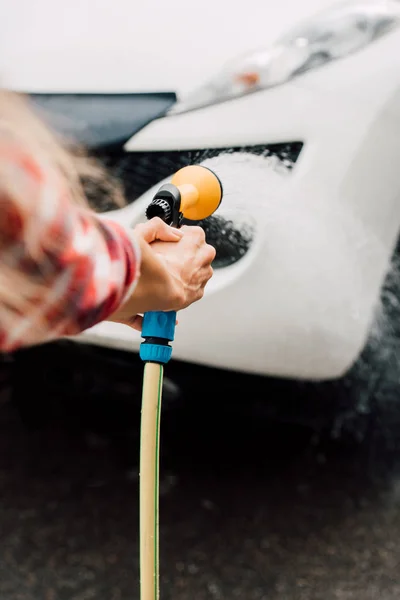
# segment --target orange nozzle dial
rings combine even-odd
[[[176,172],[171,181],[179,190],[181,197],[180,211],[185,219],[196,221],[202,220],[214,213],[219,206],[222,198],[223,192],[221,182],[215,173],[206,167],[198,165],[194,165],[185,167]]]

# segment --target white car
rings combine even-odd
[[[127,226],[144,220],[144,211],[158,187],[183,165],[200,162],[213,168],[223,183],[224,195],[220,210],[204,224],[208,238],[218,248],[214,276],[203,301],[181,313],[172,356],[191,363],[275,377],[320,380],[340,378],[358,359],[368,341],[380,335],[388,319],[382,301],[382,287],[390,269],[400,226],[400,2],[393,0],[355,0],[343,4],[333,0],[283,0],[279,2],[252,0],[235,4],[226,0],[205,0],[193,6],[183,0],[132,2],[128,0],[56,3],[49,0],[17,0],[2,9],[7,26],[0,42],[0,70],[2,85],[28,93],[63,134],[84,143],[124,181],[130,205],[120,209],[103,205],[103,212]],[[137,353],[141,340],[139,334],[117,324],[103,323],[82,334],[77,341]]]

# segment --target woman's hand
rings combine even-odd
[[[182,236],[178,243],[172,244],[166,244],[162,242],[151,243],[151,249],[155,251],[166,267],[172,279],[170,283],[170,297],[162,299],[165,307],[160,310],[181,310],[204,296],[204,288],[213,275],[211,264],[215,257],[215,249],[206,243],[204,231],[200,227],[184,226],[180,231]]]
[[[140,331],[143,322],[139,314],[152,310],[181,310],[204,296],[204,289],[213,273],[211,264],[215,257],[215,249],[206,243],[204,231],[198,227],[184,227],[180,230],[169,227],[160,218],[155,218],[146,223],[138,225],[134,230],[134,234],[140,245],[142,255],[139,280],[136,287],[131,296],[117,312],[113,314],[110,320],[126,324]]]

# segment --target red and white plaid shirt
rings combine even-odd
[[[15,143],[0,139],[0,172],[11,176],[0,178],[0,351],[6,352],[65,336],[75,335],[110,316],[132,292],[139,274],[140,250],[132,235],[117,224],[73,203],[60,175],[53,169],[42,165]],[[1,179],[12,182],[12,189]],[[11,274],[18,275],[17,284]]]

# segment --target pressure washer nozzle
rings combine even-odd
[[[210,216],[219,207],[223,193],[222,185],[216,174],[206,167],[198,165],[183,167],[174,175],[170,184],[163,185],[155,195],[146,212],[147,219],[158,216],[168,224],[179,227],[183,218],[194,221],[200,221]]]

